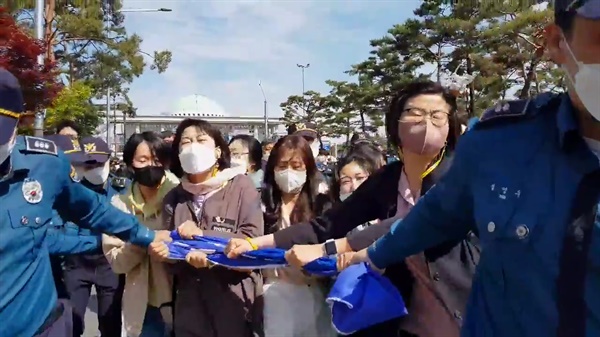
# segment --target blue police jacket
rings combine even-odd
[[[114,195],[123,193],[125,191],[125,187],[117,189],[112,183],[112,181],[110,178],[102,185],[94,185],[90,183],[85,179],[80,182],[83,186],[96,193],[100,196],[103,201],[109,204],[111,200]],[[74,237],[78,236],[84,238],[92,236],[96,236],[101,237],[102,233],[96,230],[79,226],[72,222],[65,223],[66,230],[66,234]]]
[[[48,248],[45,242],[48,227],[52,219],[54,208],[62,218],[99,231],[109,233],[137,245],[148,246],[154,239],[154,232],[139,224],[135,217],[126,214],[111,206],[96,194],[77,182],[76,174],[63,153],[59,151],[54,143],[45,139],[30,137],[18,137],[15,147],[10,157],[12,169],[9,175],[0,179],[0,211],[3,215],[0,219],[1,232],[0,239],[0,337],[33,337],[57,304],[57,296],[51,270]]]
[[[600,336],[600,221],[592,215],[585,236],[581,218],[571,212],[581,205],[597,206],[600,187],[599,161],[581,137],[568,95],[543,95],[531,100],[515,101],[486,113],[470,132],[465,133],[459,142],[452,167],[436,186],[428,191],[406,217],[395,224],[389,233],[368,248],[368,257],[375,266],[384,267],[445,241],[463,238],[471,229],[478,233],[483,248],[461,332],[463,337],[568,337]],[[592,243],[585,255],[585,242]],[[569,262],[567,255],[580,256]]]
[[[92,253],[96,252],[101,253],[102,233],[93,233],[90,229],[82,228],[71,222],[64,222],[55,210],[52,223],[54,225],[49,227],[46,240],[50,254],[61,255],[70,255]],[[109,202],[113,195],[124,192],[128,184],[127,179],[123,180],[123,186],[115,186],[111,178],[103,186],[95,186],[84,180],[82,184],[103,196],[105,196]]]
[[[54,211],[52,221],[48,228],[46,236],[46,244],[49,253],[53,255],[66,255],[83,254],[101,251],[101,236],[95,235],[81,235],[77,232],[73,233],[69,233],[67,226],[60,217],[56,211]]]

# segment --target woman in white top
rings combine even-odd
[[[261,197],[264,207],[266,232],[271,233],[299,222],[305,221],[319,215],[330,202],[328,196],[319,193],[318,171],[308,142],[300,136],[291,135],[280,139],[273,148],[265,169],[264,184]],[[329,310],[325,302],[326,280],[310,276],[297,269],[289,268],[283,268],[264,272],[265,282],[264,291],[264,321],[266,337],[327,337],[336,335],[332,327]]]
[[[152,260],[145,249],[124,242],[115,237],[103,235],[103,248],[105,255],[115,272],[127,275],[122,304],[124,332],[125,337],[169,337],[172,318],[172,278],[166,271],[162,262]],[[124,147],[123,159],[133,176],[133,182],[127,193],[114,196],[111,201],[114,206],[137,217],[142,224],[154,230],[164,230],[161,214],[163,197],[180,183],[176,176],[164,169],[169,158],[169,146],[156,134],[151,131],[132,135]]]

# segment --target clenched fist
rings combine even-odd
[[[163,262],[168,259],[169,253],[169,249],[167,245],[162,241],[156,241],[151,243],[148,247],[148,253],[152,259],[156,260],[157,261]]]
[[[224,251],[228,258],[236,258],[245,253],[254,249],[249,241],[245,239],[235,238],[231,238]]]
[[[209,267],[209,262],[206,254],[200,251],[192,251],[186,255],[186,262],[188,263],[194,267],[200,269]]]
[[[196,223],[193,221],[188,220],[179,226],[178,225],[177,231],[180,236],[184,239],[190,240],[191,238],[192,240],[194,236],[202,236],[203,234],[202,230],[198,227]]]

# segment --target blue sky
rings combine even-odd
[[[167,49],[173,52],[173,60],[168,70],[161,75],[149,69],[132,84],[130,95],[140,115],[157,114],[173,110],[178,98],[199,93],[215,100],[232,116],[262,116],[263,98],[258,85],[260,80],[267,96],[269,115],[282,116],[279,106],[288,96],[302,92],[301,72],[296,63],[311,63],[305,74],[306,90],[328,91],[324,81],[328,79],[343,80],[351,79],[343,72],[352,64],[362,61],[368,56],[370,39],[383,36],[390,27],[410,17],[419,0],[358,0],[288,1],[242,0],[188,1],[184,0],[125,0],[123,9],[156,8],[166,7],[174,10],[168,13],[126,13],[126,26],[129,33],[138,33],[144,40],[141,49],[146,52]]]

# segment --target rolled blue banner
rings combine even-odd
[[[367,264],[362,264],[351,266],[338,274],[335,258],[323,257],[304,265],[304,271],[312,275],[329,277],[338,276],[326,300],[332,311],[332,323],[337,332],[343,335],[347,335],[379,323],[406,315],[407,311],[402,296],[394,285],[385,277],[372,270]],[[184,240],[174,231],[171,235],[173,241],[168,243],[169,249],[169,258],[175,260],[184,260],[191,251],[201,251],[207,254],[208,260],[213,264],[228,268],[253,270],[284,267],[288,265],[285,259],[285,250],[276,248],[250,251],[235,259],[226,258],[224,251],[229,239],[213,237],[198,236],[191,240]]]

